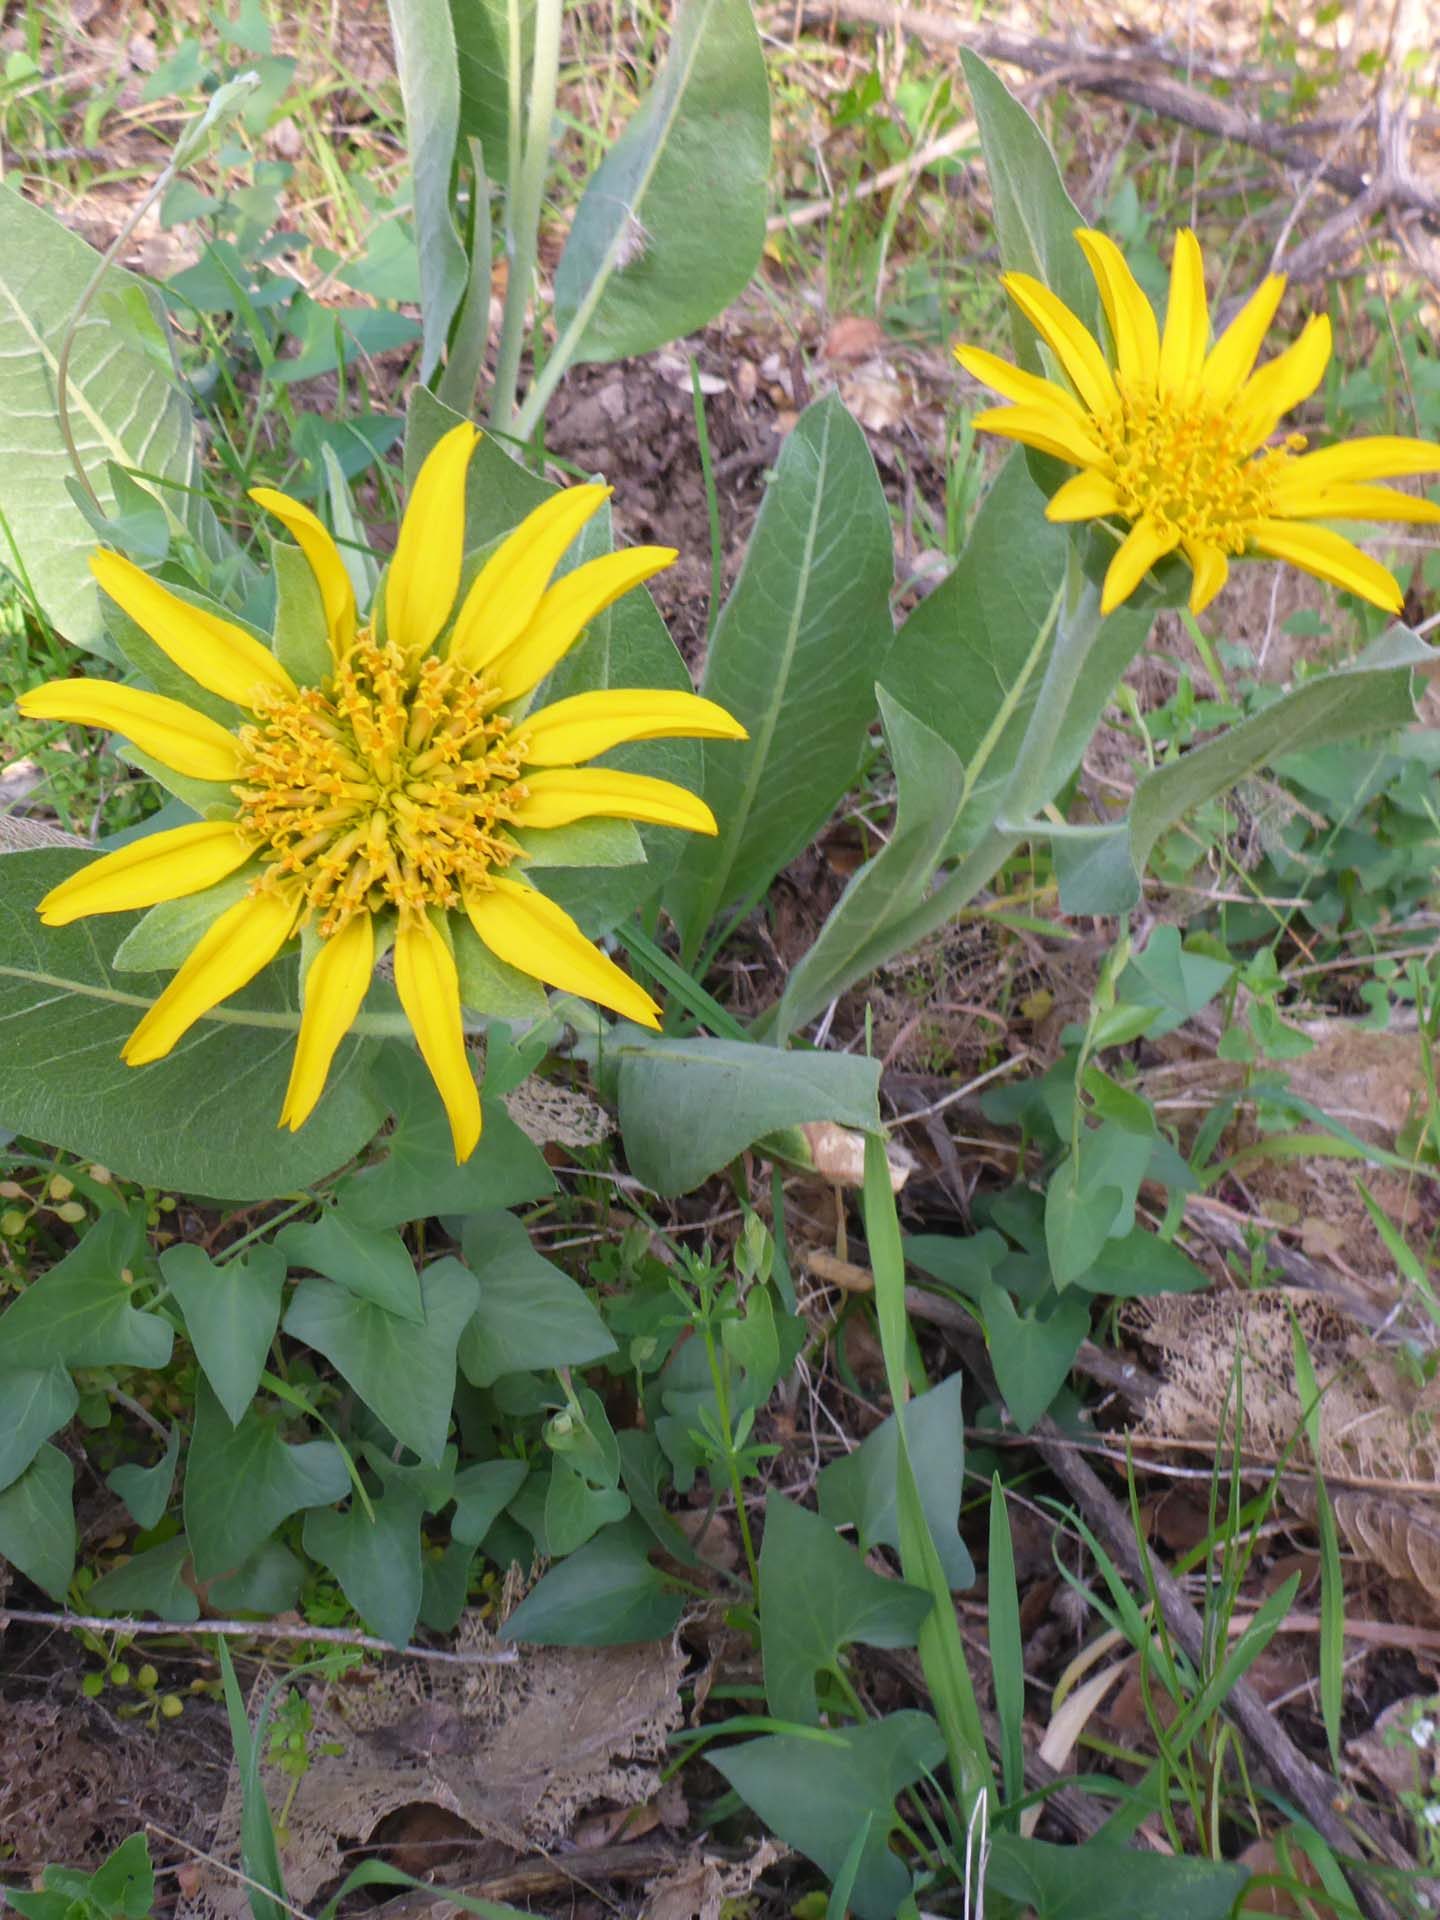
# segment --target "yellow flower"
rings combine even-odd
[[[175,699],[104,681],[55,681],[21,697],[25,715],[112,728],[175,773],[230,789],[216,816],[132,842],[69,877],[39,904],[46,925],[151,906],[208,889],[238,872],[251,875],[250,889],[211,924],[129,1038],[122,1057],[137,1067],[166,1055],[198,1019],[246,984],[303,931],[303,1013],[280,1123],[298,1130],[319,1100],[335,1051],[361,1006],[377,957],[393,940],[395,988],[447,1110],[458,1161],[470,1156],[481,1132],[480,1100],[467,1056],[450,916],[461,916],[496,957],[542,983],[589,998],[641,1024],[658,1026],[656,1003],[519,872],[525,854],[512,829],[541,832],[599,816],[715,832],[713,816],[699,797],[665,780],[580,764],[623,743],[667,738],[744,739],[744,730],[719,705],[687,692],[619,688],[572,695],[528,714],[525,700],[606,606],[674,560],[673,550],[643,546],[595,558],[552,582],[553,569],[610,490],[578,485],[543,502],[496,548],[461,599],[466,471],[478,434],[464,424],[441,438],[418,473],[372,623],[360,625],[351,581],[332,538],[307,506],[263,488],[253,496],[283,523],[308,557],[324,607],[333,670],[319,685],[298,686],[278,658],[242,627],[181,599],[120,555],[101,551],[90,562],[101,587],[198,686],[241,709],[232,728]]]
[[[1224,585],[1230,557],[1250,553],[1282,559],[1397,614],[1404,598],[1392,574],[1342,535],[1315,522],[1329,519],[1440,522],[1440,506],[1371,481],[1440,471],[1440,447],[1411,437],[1370,437],[1308,453],[1299,433],[1267,446],[1283,415],[1315,391],[1331,355],[1329,319],[1313,316],[1292,345],[1255,371],[1256,356],[1285,289],[1284,276],[1269,276],[1211,347],[1202,255],[1192,231],[1177,233],[1164,331],[1116,245],[1097,231],[1076,233],[1096,281],[1114,349],[1110,360],[1082,322],[1044,284],[1021,272],[1003,275],[1005,290],[1054,355],[1070,386],[1031,375],[976,347],[957,346],[956,357],[971,375],[1012,403],[977,414],[974,425],[1059,457],[1082,470],[1062,485],[1048,504],[1047,517],[1062,522],[1117,518],[1130,528],[1107,570],[1101,602],[1105,614],[1129,597],[1156,560],[1179,548],[1193,569],[1190,609],[1198,614]]]

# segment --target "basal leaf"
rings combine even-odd
[[[986,1871],[986,1893],[1016,1902],[1041,1920],[1151,1920],[1160,1913],[1168,1920],[1227,1920],[1246,1884],[1249,1869],[1243,1864],[1133,1850],[1095,1840],[1083,1846],[1059,1846],[1000,1831],[992,1840]]]
[[[767,1701],[774,1718],[812,1725],[821,1724],[814,1677],[819,1671],[837,1671],[842,1647],[857,1641],[881,1647],[911,1646],[930,1607],[929,1595],[870,1571],[855,1546],[839,1538],[831,1522],[772,1491],[766,1501],[764,1539],[760,1558],[761,1640]]]
[[[865,437],[833,392],[807,408],[786,440],[733,589],[720,616],[708,651],[704,690],[746,726],[749,740],[706,744],[703,792],[719,823],[718,837],[693,846],[669,896],[688,953],[696,951],[712,918],[724,907],[753,898],[771,877],[805,846],[856,775],[875,706],[874,690],[894,634],[888,606],[894,561],[889,514]]]
[[[450,11],[458,61],[460,89],[460,129],[463,136],[480,140],[487,177],[496,184],[508,181],[510,136],[510,66],[509,5],[506,0],[450,0]],[[535,0],[513,0],[519,11],[521,69],[528,67],[533,46]]]
[[[555,279],[555,318],[562,342],[572,327],[579,330],[573,356],[582,360],[610,360],[648,352],[693,331],[718,313],[743,290],[759,260],[765,232],[770,148],[770,105],[760,38],[749,0],[685,0],[676,10],[670,46],[656,82],[591,179],[577,209]]]
[[[39,897],[84,863],[86,856],[56,848],[0,856],[0,1015],[8,1040],[0,1060],[0,1111],[7,1125],[105,1165],[123,1177],[163,1189],[237,1200],[266,1199],[310,1184],[350,1159],[376,1131],[384,1112],[360,1069],[368,1045],[357,1037],[342,1043],[321,1105],[298,1134],[277,1127],[299,1022],[292,962],[273,967],[249,988],[199,1021],[165,1059],[139,1069],[125,1067],[119,1053],[130,1032],[167,983],[165,975],[114,973],[106,959],[139,917],[121,913],[60,928],[44,928],[34,912]]]

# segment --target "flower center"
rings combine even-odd
[[[505,829],[527,791],[520,779],[525,743],[510,736],[510,721],[494,712],[501,695],[481,676],[431,656],[409,671],[402,650],[363,631],[331,680],[264,703],[259,724],[242,727],[238,824],[269,862],[258,886],[300,883],[309,917],[326,939],[356,913],[393,906],[403,914],[459,906],[462,886],[480,884],[521,855]]]
[[[1097,422],[1119,496],[1121,513],[1132,522],[1145,515],[1189,545],[1216,547],[1232,556],[1243,552],[1254,524],[1270,515],[1273,483],[1278,469],[1305,443],[1304,435],[1291,435],[1282,447],[1269,448],[1252,455],[1245,450],[1237,422],[1203,401],[1185,402],[1147,390],[1128,392],[1121,386],[1121,410]]]

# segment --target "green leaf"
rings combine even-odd
[[[1108,1238],[1121,1238],[1132,1230],[1140,1183],[1146,1176],[1154,1153],[1154,1137],[1138,1134],[1107,1120],[1097,1128],[1081,1130],[1078,1156],[1069,1153],[1052,1172],[1046,1194],[1045,1217],[1046,1248],[1055,1285],[1062,1289],[1093,1265]]]
[[[760,38],[749,0],[687,0],[677,9],[668,54],[657,81],[589,182],[573,220],[555,280],[555,317],[563,348],[572,329],[578,337],[569,355],[582,360],[611,360],[650,352],[700,327],[742,293],[761,256],[768,205],[770,103]]]
[[[1331,746],[1362,736],[1387,734],[1414,721],[1416,668],[1433,659],[1433,650],[1408,629],[1396,626],[1383,635],[1352,666],[1310,679],[1212,740],[1148,774],[1139,782],[1128,818],[1113,828],[1107,842],[1129,859],[1129,904],[1139,897],[1139,878],[1157,842],[1186,814],[1285,754]],[[1078,912],[1073,887],[1068,897],[1062,884],[1062,907]]]
[[[1089,1301],[1073,1294],[1055,1301],[1042,1317],[1037,1308],[1020,1313],[1006,1291],[993,1281],[983,1281],[978,1289],[986,1336],[997,1383],[1014,1422],[1022,1433],[1030,1430],[1047,1409],[1065,1381],[1079,1346],[1090,1330]]]
[[[438,1214],[468,1214],[521,1203],[553,1191],[554,1180],[540,1152],[514,1124],[499,1099],[485,1103],[482,1139],[468,1161],[457,1166],[448,1122],[437,1091],[418,1055],[408,1047],[393,1045],[385,1049],[374,1068],[374,1087],[396,1116],[385,1159],[342,1182],[339,1192],[342,1209],[350,1221],[377,1230]]]
[[[574,1553],[604,1527],[621,1521],[630,1513],[630,1497],[620,1488],[591,1486],[562,1456],[552,1462],[545,1497],[544,1524],[547,1551],[553,1559]]]
[[[851,1903],[858,1920],[891,1920],[910,1890],[910,1875],[888,1844],[896,1820],[895,1797],[944,1761],[944,1744],[935,1722],[928,1715],[907,1710],[812,1742],[793,1735],[773,1735],[709,1753],[707,1758],[779,1839],[808,1856],[833,1880],[844,1866],[854,1835],[868,1819],[872,1826],[855,1875]]]
[[[961,1376],[957,1372],[934,1389],[906,1403],[905,1428],[922,1505],[951,1590],[973,1586],[976,1570],[958,1528],[964,1476],[964,1437]],[[892,1413],[855,1451],[823,1468],[817,1486],[820,1514],[833,1526],[853,1525],[863,1553],[880,1543],[900,1551],[900,1530],[897,1503],[897,1424]]]
[[[160,1256],[160,1269],[181,1309],[200,1366],[233,1425],[239,1424],[256,1392],[279,1321],[285,1264],[275,1247],[263,1243],[217,1267],[199,1246],[183,1243],[166,1249]]]
[[[454,1394],[457,1343],[474,1309],[478,1290],[475,1279],[458,1261],[448,1257],[431,1264],[420,1277],[424,1319],[418,1326],[336,1285],[314,1279],[301,1282],[282,1323],[286,1332],[326,1356],[386,1428],[427,1463],[438,1462],[443,1453]]]
[[[961,57],[980,133],[1002,265],[1007,271],[1028,273],[1046,284],[1098,337],[1100,316],[1096,286],[1073,233],[1085,223],[1070,198],[1052,151],[1035,122],[980,56],[962,48]],[[1029,324],[1017,318],[1014,329],[1019,360],[1034,373],[1047,372]]]
[[[178,1423],[172,1423],[165,1452],[160,1461],[148,1468],[133,1464],[124,1464],[113,1469],[106,1477],[106,1485],[122,1500],[138,1527],[144,1530],[154,1529],[164,1514],[173,1488],[180,1447],[180,1428]]]
[[[885,956],[887,924],[920,902],[942,857],[955,820],[948,798],[958,799],[963,788],[964,765],[939,735],[877,686],[879,708],[898,788],[898,814],[890,839],[853,876],[810,947],[790,973],[782,999],[767,1034],[782,1041],[800,1022],[789,1017],[789,1009],[828,1000],[832,982],[843,983],[866,971],[866,956],[872,949]]]
[[[460,129],[463,136],[480,140],[487,176],[494,183],[503,185],[508,181],[510,133],[509,91],[510,56],[507,0],[450,0],[450,10],[458,60],[460,91]],[[534,37],[534,0],[518,0],[522,73],[529,67]]]
[[[130,1263],[138,1264],[143,1252],[143,1234],[135,1218],[114,1210],[101,1217],[77,1246],[38,1280],[30,1284],[0,1319],[0,1367],[5,1373],[62,1365],[73,1367],[124,1365],[158,1370],[169,1361],[174,1335],[168,1322],[156,1315],[136,1311],[131,1304]]]
[[[192,1549],[197,1577],[202,1581],[237,1570],[286,1517],[300,1509],[331,1504],[344,1496],[351,1484],[340,1449],[328,1441],[310,1441],[288,1446],[282,1439],[276,1418],[253,1407],[233,1430],[226,1412],[203,1381],[197,1392],[195,1424],[187,1461],[184,1492],[184,1524]]]
[[[874,687],[894,635],[888,604],[894,565],[889,514],[865,437],[833,393],[809,406],[787,438],[748,545],[742,570],[720,616],[707,655],[704,691],[746,725],[748,741],[709,743],[704,749],[704,795],[719,823],[718,837],[694,845],[669,896],[688,954],[694,955],[712,918],[725,906],[750,899],[807,844],[856,775],[875,708]]]
[[[347,1599],[373,1631],[397,1646],[408,1643],[420,1610],[422,1587],[420,1523],[423,1514],[448,1501],[450,1475],[387,1466],[383,1468],[385,1491],[373,1501],[374,1520],[356,1499],[345,1513],[318,1511],[307,1514],[302,1539],[307,1553],[327,1566],[336,1576]]]
[[[334,671],[323,601],[317,579],[303,551],[288,540],[276,538],[269,542],[271,570],[276,592],[276,610],[272,647],[281,663],[300,686],[317,685],[327,680]]]
[[[526,1023],[544,1019],[549,1011],[548,997],[538,980],[499,960],[479,938],[467,921],[452,922],[452,935],[461,1001],[466,1008],[494,1019]]]
[[[818,1671],[839,1672],[841,1647],[855,1641],[882,1647],[912,1646],[931,1604],[928,1594],[870,1571],[856,1548],[838,1537],[831,1522],[772,1491],[766,1499],[764,1539],[760,1558],[761,1640],[767,1701],[774,1718],[812,1725],[821,1724],[814,1677]]]
[[[861,1129],[877,1125],[879,1062],[849,1055],[780,1050],[746,1042],[649,1036],[628,1026],[612,1049],[619,1059],[619,1117],[631,1171],[646,1185],[664,1196],[690,1190],[761,1137],[807,1121],[827,1120]]]
[[[1033,1909],[1037,1920],[1152,1920],[1160,1913],[1168,1920],[1228,1920],[1250,1872],[1244,1865],[1125,1849],[1100,1842],[1062,1847],[1000,1831],[992,1837],[986,1875],[986,1895],[1014,1900],[1022,1909]]]
[[[43,927],[33,911],[41,895],[83,865],[87,856],[56,848],[0,857],[0,1016],[8,1040],[0,1061],[0,1110],[10,1125],[144,1185],[235,1200],[263,1200],[311,1184],[352,1157],[376,1131],[384,1112],[359,1069],[369,1046],[356,1037],[341,1044],[323,1101],[298,1134],[277,1126],[299,1021],[292,962],[271,968],[246,990],[200,1020],[165,1059],[137,1070],[123,1065],[119,1051],[138,1021],[169,982],[161,975],[127,973],[118,979],[102,957],[93,920],[58,929]],[[102,936],[106,952],[134,926],[137,915],[107,915]]]
[[[495,436],[484,435],[474,449],[467,474],[464,552],[471,556],[514,528],[528,513],[557,491],[555,486],[535,475],[507,453]],[[405,486],[412,488],[424,459],[443,434],[468,417],[445,404],[419,383],[410,390],[404,448]]]
[[[23,1474],[0,1493],[0,1558],[8,1561],[58,1603],[63,1605],[75,1561],[76,1537],[72,1500],[74,1473],[69,1457],[48,1443],[43,1445]]]
[[[247,895],[255,878],[253,872],[243,870],[199,892],[161,903],[141,914],[114,951],[111,966],[115,973],[175,971],[219,915]],[[186,822],[193,809],[186,809]]]
[[[451,213],[451,182],[460,128],[460,89],[455,41],[448,7],[433,0],[388,0],[397,68],[405,110],[421,280],[424,333],[419,378],[427,382],[438,367],[452,321],[466,290],[468,260]]]
[[[606,1530],[545,1574],[500,1630],[500,1638],[534,1645],[609,1646],[663,1638],[673,1631],[685,1607],[685,1596],[668,1591],[663,1575],[648,1562],[649,1532],[641,1522],[633,1517]]]
[[[208,1594],[212,1607],[228,1613],[255,1613],[272,1616],[292,1608],[296,1603],[307,1575],[305,1565],[276,1538],[263,1542],[232,1574],[208,1584]]]
[[[66,486],[73,473],[56,418],[56,361],[66,329],[98,260],[87,242],[6,185],[0,188],[0,473],[0,562],[28,583],[46,620],[71,643],[115,657],[102,635],[98,595],[86,561],[98,542]],[[127,272],[111,267],[105,287],[131,296],[126,315],[159,353],[142,352],[95,307],[76,333],[69,369],[69,418],[90,480],[107,513],[116,505],[108,463],[144,470],[171,529],[216,561],[233,552],[207,502],[191,410],[169,373],[169,350],[158,297]]]
[[[86,1604],[93,1612],[110,1615],[154,1614],[158,1619],[191,1622],[200,1617],[199,1597],[182,1576],[190,1555],[189,1543],[183,1533],[133,1557],[95,1582],[86,1595]]]
[[[1092,1267],[1074,1276],[1070,1284],[1089,1293],[1125,1298],[1146,1297],[1164,1292],[1194,1292],[1209,1286],[1209,1276],[1186,1256],[1180,1248],[1138,1225],[1126,1237],[1105,1240]]]
[[[145,1834],[134,1834],[115,1849],[93,1875],[54,1865],[45,1867],[42,1877],[43,1892],[26,1892],[3,1888],[4,1901],[31,1920],[108,1920],[148,1920],[154,1903],[154,1877]]]
[[[481,1545],[495,1520],[516,1495],[527,1478],[528,1468],[523,1460],[499,1459],[471,1464],[457,1474],[454,1485],[455,1509],[450,1522],[451,1538],[459,1543],[474,1547]]]
[[[1200,1011],[1225,987],[1236,969],[1233,962],[1183,948],[1178,927],[1163,925],[1154,928],[1143,950],[1129,961],[1116,985],[1119,999],[1162,1007],[1163,1017],[1148,1030],[1153,1036],[1166,1033]]]
[[[577,1283],[534,1250],[524,1225],[510,1214],[501,1212],[480,1215],[465,1224],[463,1256],[479,1287],[479,1302],[460,1340],[459,1360],[466,1379],[485,1388],[507,1373],[582,1365],[616,1351],[616,1345],[595,1307]]]
[[[414,1258],[397,1230],[369,1228],[354,1221],[342,1207],[329,1209],[317,1223],[288,1225],[277,1237],[275,1246],[291,1268],[307,1268],[326,1276],[359,1297],[417,1324],[425,1319]]]
[[[62,1364],[0,1373],[0,1491],[9,1486],[24,1472],[49,1436],[67,1424],[78,1406],[78,1395],[68,1370]],[[0,1325],[0,1342],[5,1337]]]

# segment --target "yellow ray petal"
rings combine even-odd
[[[1075,233],[1095,278],[1115,346],[1118,371],[1127,383],[1152,389],[1158,378],[1160,351],[1159,329],[1151,304],[1139,286],[1120,249],[1104,233],[1081,228]]]
[[[473,671],[479,671],[517,640],[535,613],[553,571],[582,527],[614,491],[606,485],[575,486],[553,496],[529,514],[488,559],[467,593],[450,636],[446,657]]]
[[[448,943],[428,915],[404,915],[401,921],[395,944],[395,985],[423,1058],[439,1092],[448,1117],[457,1163],[466,1161],[474,1150],[483,1128],[480,1098],[465,1045],[457,969]]]
[[[322,942],[305,975],[302,1019],[279,1123],[297,1131],[308,1118],[323,1091],[334,1055],[360,1008],[371,979],[374,962],[373,916],[363,911],[352,916],[334,935]]]
[[[561,767],[524,774],[528,795],[515,812],[516,826],[553,829],[585,818],[606,817],[673,826],[712,835],[718,831],[713,814],[703,800],[683,787],[666,780],[609,769]]]
[[[1440,524],[1440,503],[1411,495],[1390,487],[1342,483],[1322,488],[1309,487],[1302,493],[1282,494],[1277,487],[1273,502],[1275,513],[1287,518],[1311,518],[1391,521],[1410,524]]]
[[[1065,523],[1093,519],[1119,511],[1119,498],[1115,483],[1103,473],[1087,469],[1065,481],[1052,497],[1046,508],[1046,518],[1054,522]]]
[[[278,954],[294,927],[299,903],[293,892],[264,891],[244,897],[219,917],[203,935],[166,988],[132,1032],[121,1053],[131,1067],[147,1064],[167,1054],[191,1026],[225,998],[242,988]]]
[[[1251,542],[1259,552],[1292,564],[1325,581],[1356,594],[1391,613],[1398,614],[1403,606],[1403,593],[1393,576],[1377,561],[1331,529],[1271,519],[1259,523],[1251,532]]]
[[[1250,451],[1268,438],[1284,415],[1313,393],[1323,377],[1331,352],[1331,330],[1328,316],[1318,314],[1310,319],[1294,343],[1250,376],[1235,398],[1232,415],[1241,451]]]
[[[1147,515],[1134,524],[1109,564],[1103,587],[1101,605],[1102,614],[1108,614],[1130,596],[1154,562],[1175,547],[1179,538],[1173,528],[1163,531]]]
[[[1216,407],[1228,407],[1252,371],[1255,360],[1282,298],[1286,284],[1285,275],[1270,275],[1238,312],[1217,341],[1203,364],[1202,383],[1207,396]]]
[[[647,1027],[659,1030],[659,1008],[647,993],[587,939],[568,913],[532,887],[493,875],[489,891],[466,890],[465,907],[476,933],[497,957],[545,984],[589,999]]]
[[[522,635],[490,664],[503,700],[510,701],[530,691],[574,645],[587,625],[619,597],[672,563],[677,556],[675,549],[641,546],[598,557],[564,576],[544,593]]]
[[[404,511],[397,543],[385,580],[386,635],[414,661],[426,653],[447,621],[459,586],[464,540],[466,471],[480,434],[468,421],[450,430],[437,441],[422,465]]]
[[[975,415],[972,423],[976,430],[994,432],[1083,467],[1101,464],[1106,458],[1098,442],[1068,416],[1048,408],[1008,406],[985,410]]]
[[[253,854],[254,846],[239,835],[231,822],[201,822],[141,837],[96,860],[55,887],[40,901],[38,910],[44,925],[63,926],[85,916],[144,908],[205,890],[241,867]]]
[[[122,555],[102,550],[90,555],[89,568],[102,589],[182,671],[203,688],[248,709],[254,707],[257,697],[266,693],[295,694],[294,681],[273,653],[237,624],[183,600]]]
[[[73,679],[48,683],[21,696],[17,707],[26,717],[103,727],[120,734],[174,772],[206,781],[228,782],[237,779],[241,765],[236,739],[215,721],[176,700],[147,691],[95,679]]]
[[[983,349],[961,344],[953,349],[955,358],[973,378],[1015,403],[1032,407],[1053,408],[1065,414],[1081,427],[1089,417],[1074,396],[1056,383],[1032,374]]]
[[[326,526],[310,508],[278,491],[267,488],[253,488],[248,497],[280,520],[305,554],[321,594],[333,655],[338,661],[353,643],[356,624],[356,607],[354,590],[342,556]]]
[[[1367,436],[1300,455],[1286,462],[1275,480],[1275,499],[1286,502],[1284,511],[1293,511],[1290,502],[1306,496],[1314,490],[1331,488],[1337,484],[1414,476],[1440,472],[1440,446],[1420,439],[1397,436]]]
[[[1227,555],[1220,548],[1208,545],[1187,547],[1187,556],[1190,560],[1194,575],[1189,601],[1190,611],[1197,615],[1204,611],[1225,584],[1229,571]]]
[[[717,703],[687,691],[616,688],[571,695],[529,715],[522,724],[526,767],[570,767],[625,743],[672,738],[745,740],[747,730]]]
[[[1023,273],[1002,274],[1002,285],[1044,341],[1050,346],[1085,404],[1094,415],[1108,415],[1119,403],[1112,375],[1097,341],[1076,315],[1041,282]]]
[[[1186,227],[1177,232],[1173,255],[1165,326],[1160,355],[1160,385],[1165,392],[1182,391],[1201,374],[1208,345],[1209,323],[1202,254],[1194,232]]]

